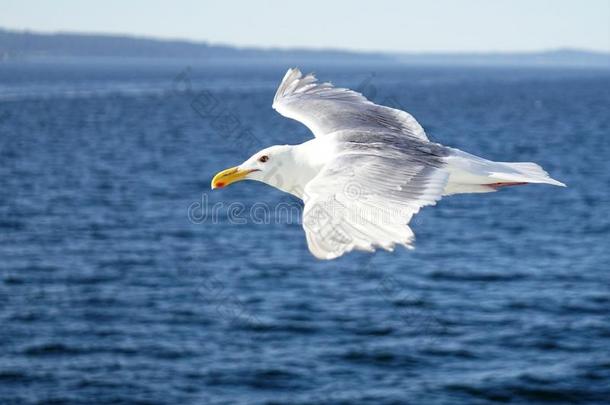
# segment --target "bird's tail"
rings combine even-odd
[[[565,184],[550,177],[549,175],[542,167],[535,163],[529,162],[493,162],[503,165],[510,169],[510,171],[493,173],[494,176],[504,179],[520,181],[526,183],[538,183],[549,184],[557,186],[566,187]]]
[[[490,192],[502,187],[534,183],[543,184],[548,184],[565,187],[565,184],[550,177],[548,173],[539,165],[531,162],[495,162],[478,157],[453,148],[451,155],[446,158],[448,170],[450,174],[445,194],[480,192]]]

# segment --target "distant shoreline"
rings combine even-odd
[[[25,31],[0,30],[0,62],[17,60],[30,61],[72,59],[83,61],[87,59],[110,59],[123,58],[135,61],[145,59],[190,60],[201,63],[262,63],[267,62],[289,64],[396,64],[408,66],[540,67],[558,67],[610,69],[610,53],[594,52],[583,50],[562,49],[536,52],[492,53],[379,53],[333,50],[241,48],[224,45],[211,45],[205,42],[195,42],[183,40],[164,40],[140,37],[112,35],[68,33],[47,34]]]

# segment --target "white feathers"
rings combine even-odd
[[[355,249],[369,251],[379,248],[391,250],[398,244],[411,248],[414,236],[408,224],[411,219],[423,206],[435,204],[441,197],[449,175],[443,169],[442,148],[428,148],[424,142],[414,139],[399,140],[402,135],[348,130],[329,135],[335,143],[336,154],[305,187],[303,223],[310,249],[316,257],[330,259]],[[435,149],[437,155],[431,150],[422,151],[422,148]]]
[[[563,183],[551,178],[547,172],[542,167],[535,163],[529,162],[496,162],[504,166],[502,171],[498,172],[491,172],[491,177],[505,180],[509,178],[514,181],[520,181],[528,183],[534,183],[549,184],[557,186],[565,187],[567,186]],[[507,169],[510,169],[510,173],[507,173]]]
[[[289,69],[275,94],[273,108],[286,117],[300,121],[312,131],[316,138],[302,144],[272,152],[270,160],[282,174],[272,176],[261,167],[252,173],[253,177],[304,199],[303,225],[310,251],[320,259],[332,259],[352,250],[373,251],[377,248],[391,250],[397,245],[412,247],[414,235],[408,224],[411,219],[422,207],[435,204],[444,195],[468,192],[490,192],[501,186],[528,183],[545,183],[562,186],[564,184],[550,178],[541,167],[533,163],[514,163],[494,162],[428,141],[423,129],[411,115],[406,112],[374,104],[358,93],[345,88],[335,88],[329,83],[318,83],[313,74],[303,76],[298,69]]]
[[[454,148],[447,148],[450,152],[449,156],[445,159],[447,163],[446,170],[451,174],[444,195],[460,193],[492,192],[498,189],[492,185],[500,183],[532,183],[547,184],[566,187],[563,183],[551,178],[539,165],[529,162],[498,162],[490,161]]]
[[[324,136],[336,131],[349,129],[390,131],[394,131],[423,140],[427,140],[424,130],[414,118],[406,112],[372,103],[359,93],[345,88],[335,88],[329,83],[318,83],[314,75],[310,74],[303,77],[299,69],[289,69],[276,92],[272,107],[284,116],[300,121],[310,129],[316,137]]]

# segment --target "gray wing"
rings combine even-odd
[[[274,97],[273,108],[283,116],[297,120],[307,126],[317,138],[339,130],[368,130],[393,131],[423,140],[427,140],[426,134],[420,124],[408,112],[374,104],[359,93],[345,88],[335,88],[329,83],[319,83],[313,74],[304,75],[297,69],[289,69],[282,81]]]
[[[305,187],[303,223],[310,251],[317,257],[323,259],[332,259],[352,250],[372,251],[379,247],[391,251],[396,244],[411,247],[414,235],[408,224],[412,217],[423,206],[435,204],[441,197],[447,182],[448,174],[443,168],[447,149],[443,146],[402,136],[396,133],[387,133],[352,131],[345,131],[331,135],[337,137],[340,153]]]

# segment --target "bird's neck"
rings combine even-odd
[[[297,197],[303,200],[305,186],[316,176],[331,157],[332,152],[330,143],[325,142],[323,138],[315,138],[304,143],[292,146],[291,151],[292,159],[290,159],[284,171],[287,174],[283,185],[276,187]]]

